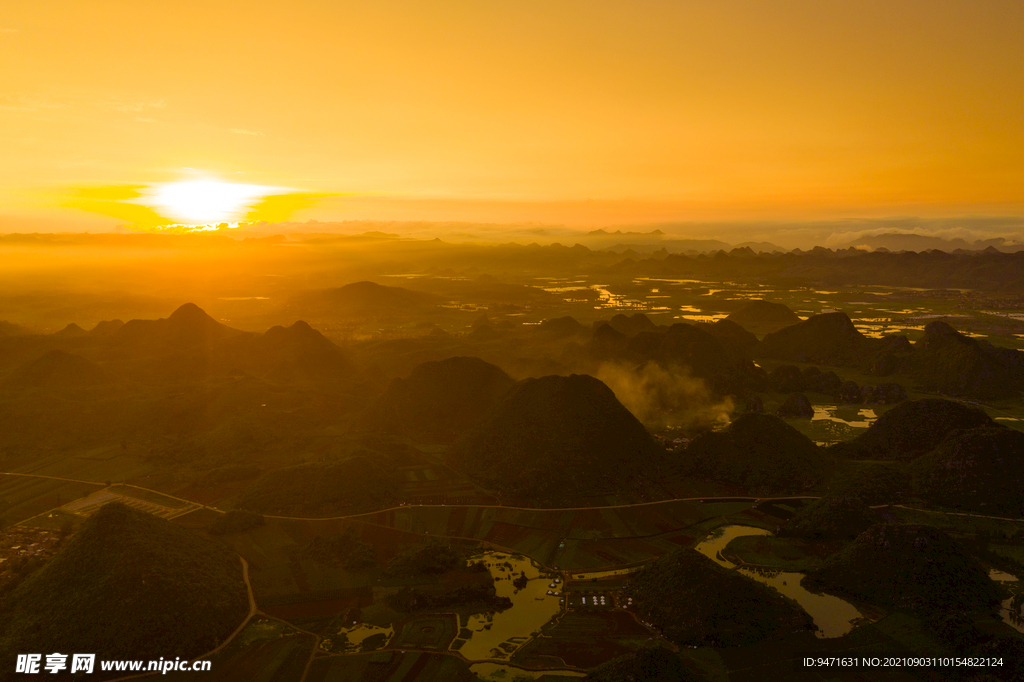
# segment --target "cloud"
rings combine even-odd
[[[969,243],[974,241],[1001,238],[1017,243],[1021,242],[1024,229],[1024,218],[1011,216],[986,218],[969,217],[953,219],[930,220],[926,221],[911,219],[885,221],[883,226],[857,225],[862,229],[836,230],[823,242],[824,246],[840,246],[885,234],[913,235],[948,240],[962,240]]]
[[[664,239],[717,239],[732,244],[761,241],[771,242],[787,249],[798,247],[804,249],[820,246],[833,248],[862,243],[865,238],[886,233],[911,233],[948,239],[960,238],[970,242],[1000,237],[1019,242],[1024,231],[1024,216],[1009,214],[998,216],[957,216],[940,218],[903,216],[825,220],[782,221],[777,220],[749,221],[702,221],[618,224],[605,226],[606,230],[638,231],[647,232],[656,228],[665,232]]]
[[[264,133],[240,128],[230,128],[229,131],[236,134],[252,136],[264,136]]]

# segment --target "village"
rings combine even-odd
[[[6,591],[6,587],[34,563],[41,563],[46,561],[56,552],[65,536],[61,531],[31,527],[11,526],[0,532],[0,594]]]

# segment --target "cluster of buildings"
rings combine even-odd
[[[0,585],[5,584],[26,561],[38,558],[47,558],[55,552],[60,543],[62,535],[59,531],[32,527],[11,526],[0,533]]]

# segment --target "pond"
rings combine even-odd
[[[472,615],[452,647],[469,660],[478,661],[490,659],[507,660],[518,649],[530,641],[550,619],[562,610],[560,602],[562,598],[560,589],[556,594],[548,594],[554,575],[543,572],[539,564],[526,557],[503,553],[490,552],[470,558],[470,563],[484,562],[494,579],[497,595],[510,598],[514,606],[500,613]],[[519,576],[523,571],[528,579],[527,585],[521,590],[516,590],[511,579]],[[461,637],[468,628],[470,635],[468,640]]]
[[[838,637],[847,633],[865,617],[851,604],[831,595],[813,593],[801,586],[802,572],[755,571],[737,566],[721,557],[721,552],[734,538],[746,536],[773,535],[770,531],[760,528],[737,525],[718,528],[694,548],[724,567],[737,570],[743,574],[774,589],[785,596],[797,602],[812,618],[818,629],[817,636],[824,638]]]
[[[360,651],[365,640],[376,635],[384,635],[385,639],[375,648],[382,648],[394,635],[394,630],[392,626],[386,627],[381,627],[366,623],[362,623],[349,627],[341,627],[334,633],[326,633],[320,646],[323,650],[334,653]]]

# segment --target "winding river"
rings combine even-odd
[[[731,525],[717,529],[694,548],[723,567],[734,569],[751,578],[771,587],[785,596],[797,602],[812,618],[818,629],[817,636],[823,638],[839,637],[847,633],[865,617],[854,606],[835,596],[813,593],[801,586],[802,572],[755,571],[737,566],[722,557],[721,552],[732,539],[745,536],[771,536],[771,532],[760,528],[738,525]]]

